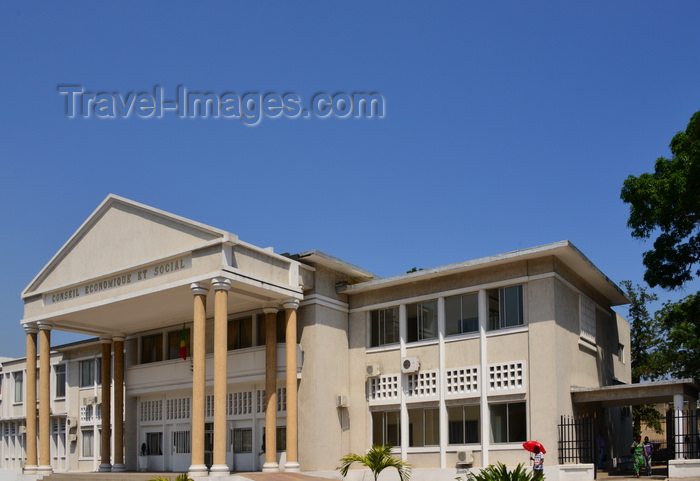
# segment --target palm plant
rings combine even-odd
[[[534,473],[525,469],[522,463],[517,466],[513,471],[509,471],[505,465],[499,462],[496,466],[490,465],[477,473],[479,474],[469,473],[468,478],[471,481],[532,481],[534,478]]]
[[[386,468],[392,467],[397,469],[401,481],[409,481],[411,468],[409,464],[392,455],[391,454],[392,445],[373,445],[369,451],[364,455],[360,455],[352,453],[348,454],[340,459],[341,463],[340,472],[343,477],[347,476],[350,465],[356,462],[360,463],[370,469],[374,476],[374,480],[376,481],[380,473]]]

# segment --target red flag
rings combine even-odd
[[[188,359],[187,358],[186,336],[186,330],[184,324],[181,333],[179,352],[179,356],[184,360]]]

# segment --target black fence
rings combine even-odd
[[[596,452],[595,447],[595,416],[584,416],[577,418],[569,416],[561,416],[559,427],[559,464],[574,463],[576,464],[595,463]]]
[[[698,414],[697,410],[678,411],[670,410],[666,414],[666,443],[669,459],[700,459],[700,431],[698,423]]]

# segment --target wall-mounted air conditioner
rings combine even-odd
[[[69,442],[73,443],[76,442],[77,442],[77,434],[69,434],[68,437]]]
[[[337,395],[336,398],[336,405],[337,407],[341,407],[343,408],[348,407],[348,401],[347,396],[343,395]]]
[[[20,434],[25,434],[26,432],[26,426],[22,425],[18,428],[19,435]]]
[[[419,361],[417,357],[404,357],[401,361],[401,371],[404,373],[414,373],[419,371],[420,365]]]
[[[461,451],[457,451],[457,464],[461,465],[472,464],[474,463],[473,452],[470,450],[465,450]]]
[[[371,364],[366,366],[366,376],[369,378],[374,377],[378,377],[381,373],[380,369],[378,364]]]

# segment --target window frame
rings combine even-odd
[[[24,402],[24,371],[17,371],[13,373],[13,382],[14,390],[13,399],[13,403],[18,404]]]
[[[515,402],[501,402],[489,403],[489,420],[490,442],[493,444],[511,444],[523,442],[527,440],[527,403],[524,401],[517,401]],[[505,417],[506,423],[505,430],[506,440],[496,440],[496,434],[503,434],[503,428],[497,432],[494,428],[494,415],[496,414],[494,410],[497,407],[505,407]],[[521,412],[512,412],[516,406],[522,406],[522,411],[523,419],[516,419],[517,425],[511,422],[513,417]],[[511,430],[517,429],[518,425],[522,425],[524,432],[521,439],[512,435]]]
[[[430,300],[408,303],[406,305],[406,343],[417,342],[427,340],[433,340],[438,338],[438,333],[439,329],[438,322],[438,304],[437,299],[430,299]],[[428,336],[429,329],[425,324],[432,324],[433,330],[433,335]],[[429,314],[432,319],[426,318]],[[433,304],[430,308],[427,306]],[[415,307],[415,314],[413,311]]]
[[[430,407],[407,407],[408,420],[409,424],[409,447],[440,447],[440,415],[438,406],[432,406]],[[415,440],[416,434],[422,434],[423,439],[419,441]],[[431,430],[428,429],[428,415],[435,418],[430,420]],[[416,426],[416,421],[421,422],[420,426]],[[430,441],[428,440],[429,434],[432,434]],[[419,415],[416,418],[415,414]]]
[[[369,347],[378,347],[390,345],[398,345],[400,342],[400,322],[399,305],[380,309],[375,309],[370,311],[369,320],[370,325],[369,334],[370,340]],[[387,342],[387,322],[386,315],[391,310],[393,318],[390,318],[392,338]],[[375,331],[377,338],[375,340]]]
[[[488,330],[493,331],[520,327],[526,325],[525,314],[525,290],[523,284],[517,284],[487,290],[488,314]],[[511,322],[512,308],[510,294],[515,291],[518,294],[515,300],[517,303],[517,309],[514,316],[516,320],[515,324]],[[495,298],[498,311],[494,311],[494,300]],[[493,313],[497,313],[498,317],[496,319]],[[495,297],[492,295],[496,293]]]
[[[394,410],[376,411],[371,411],[372,421],[372,444],[399,446],[401,445],[401,410],[392,409]],[[378,427],[381,431],[382,440],[374,439],[377,431],[377,420],[382,425]],[[389,426],[395,426],[395,433],[389,433]],[[396,423],[390,423],[389,415]],[[394,442],[394,435],[396,442]]]
[[[163,361],[164,360],[163,343],[163,332],[140,336],[140,364],[146,364]],[[150,340],[153,346],[148,349],[149,353],[146,357],[146,347],[145,343]]]
[[[65,398],[66,394],[67,375],[66,370],[66,363],[59,363],[54,366],[55,391],[54,391],[56,399],[60,399]]]
[[[467,334],[478,333],[479,331],[479,292],[470,292],[453,296],[445,296],[445,336],[455,336]],[[476,302],[476,317],[471,317],[465,318],[465,298],[475,298]],[[458,319],[449,319],[449,313],[450,309],[448,304],[452,300],[458,300],[459,304],[460,314]],[[467,330],[465,328],[466,325],[473,323],[474,319],[476,322],[475,328]],[[450,324],[455,324],[458,328],[458,332],[450,332]]]
[[[480,406],[477,404],[463,404],[459,405],[447,406],[448,445],[457,445],[480,444],[481,440],[481,417]],[[473,426],[469,423],[475,423],[476,429],[476,438],[473,442],[469,436],[470,432],[468,425]],[[458,409],[462,412],[460,419],[453,420],[450,416],[451,412]],[[453,439],[453,434],[458,426],[461,432],[461,443]],[[468,414],[468,410],[473,410],[476,414],[475,420]]]

